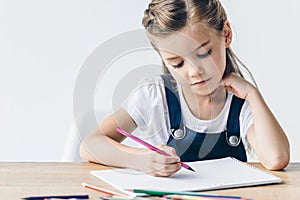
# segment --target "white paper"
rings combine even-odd
[[[113,186],[117,188],[128,189],[150,189],[155,190],[178,191],[201,191],[225,188],[229,188],[264,184],[275,183],[281,183],[282,181],[280,178],[245,163],[243,163],[233,158],[228,157],[220,159],[203,161],[192,162],[186,163],[193,168],[197,172],[193,172],[183,168],[175,174],[169,177],[154,177],[135,170],[123,169],[105,170],[91,171],[92,174]]]

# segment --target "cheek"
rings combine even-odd
[[[225,51],[221,50],[211,55],[211,60],[210,58],[207,64],[208,65],[209,65],[210,72],[214,72],[215,73],[217,72],[220,77],[222,77],[225,70],[226,62],[226,56]]]
[[[179,69],[177,70],[171,67],[168,67],[168,69],[169,71],[176,81],[183,85],[187,83],[186,78],[185,76],[184,78],[184,73],[181,71],[179,71],[183,69]]]

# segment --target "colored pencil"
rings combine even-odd
[[[127,199],[134,200],[153,200],[153,198],[143,197],[133,197],[129,198],[117,196],[102,196],[101,199],[106,200],[129,200]],[[160,199],[166,200],[165,199],[165,198],[154,198],[159,200]]]
[[[118,192],[112,191],[108,189],[103,188],[89,184],[85,183],[81,183],[81,185],[87,188],[95,190],[106,194],[117,196],[124,197],[128,198],[129,196]]]
[[[135,136],[131,134],[120,128],[115,129],[120,133],[126,136],[143,145],[151,150],[156,152],[162,155],[167,156],[171,156],[171,155],[165,152],[150,144]],[[183,167],[194,172],[195,172],[195,170],[191,168],[191,167],[186,164],[182,162],[180,162],[182,167]]]
[[[75,199],[89,199],[89,196],[87,195],[56,195],[52,196],[40,196],[26,197],[21,199],[28,200],[37,200],[52,199],[56,199],[54,198],[61,199],[72,199],[70,198]]]
[[[226,196],[226,198],[224,198],[218,195],[214,196],[199,196],[183,195],[167,195],[163,197],[167,198],[165,199],[174,200],[236,200],[236,198],[231,198],[230,196]],[[243,197],[239,198],[241,200],[248,200],[245,198],[241,198]]]
[[[156,190],[138,189],[133,189],[133,192],[138,193],[142,193],[151,195],[156,196],[173,195],[180,195],[197,196],[204,197],[215,198],[232,199],[243,199],[242,197],[238,196],[229,196],[223,195],[207,194],[195,192],[190,192],[170,191]]]

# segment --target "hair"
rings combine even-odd
[[[200,26],[197,25],[205,25],[215,30],[219,35],[223,31],[224,25],[227,20],[227,15],[224,9],[219,0],[152,0],[148,7],[145,11],[142,23],[146,30],[147,34],[154,37],[161,38],[169,35],[184,28],[188,23],[192,25],[196,25],[196,28]],[[226,49],[226,65],[223,77],[227,76],[229,73],[234,72],[244,78],[239,66],[240,65],[247,71],[255,85],[256,85],[255,81],[251,73],[247,67],[242,63],[234,53],[230,47]],[[163,63],[164,73],[170,73],[167,68],[164,62]],[[155,46],[153,42],[151,42],[154,48],[159,52]]]

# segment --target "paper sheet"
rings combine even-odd
[[[233,158],[228,157],[220,159],[203,161],[193,162],[186,163],[196,170],[196,173],[183,168],[175,174],[169,177],[154,177],[135,170],[123,169],[107,170],[91,171],[92,174],[113,186],[124,189],[151,189],[156,190],[179,191],[201,191],[225,188],[229,188],[247,186],[264,184],[275,183],[280,183],[281,179],[269,173],[253,167],[245,163],[243,163]]]

